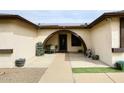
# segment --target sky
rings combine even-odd
[[[78,23],[82,24],[85,23],[89,23],[91,22],[101,15],[105,12],[109,12],[114,10],[37,10],[39,11],[35,10],[34,11],[32,10],[23,10],[25,11],[19,10],[0,10],[0,13],[15,14],[17,14],[23,17],[36,24],[40,23],[43,24],[61,23]]]

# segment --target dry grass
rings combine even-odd
[[[47,68],[7,68],[3,69],[5,68],[0,68],[0,72],[5,72],[5,74],[1,74],[0,77],[0,82],[3,83],[37,83],[40,79],[41,77],[44,73],[46,69]]]

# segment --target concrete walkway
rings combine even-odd
[[[67,58],[67,60],[69,60],[71,64],[72,68],[86,67],[109,67],[109,66],[102,62],[103,61],[97,60],[93,60],[90,58],[88,58],[81,53],[68,53],[68,56],[66,56]],[[66,55],[67,55],[67,54],[66,53]]]
[[[63,53],[57,53],[55,58],[51,64],[48,68],[44,75],[42,76],[39,82],[40,83],[73,83],[72,72],[70,64],[68,61],[65,61],[65,54]]]
[[[45,54],[44,56],[38,57],[34,57],[27,61],[25,67],[28,68],[47,68],[47,69],[43,75],[40,79],[39,83],[124,83],[124,73],[73,73],[72,75],[72,71],[71,68],[78,67],[108,67],[108,66],[99,61],[94,61],[90,59],[86,58],[81,54],[77,53],[57,53],[53,54]]]
[[[56,54],[46,54],[42,56],[36,56],[31,58],[27,60],[25,66],[23,67],[28,68],[47,68],[53,61],[56,56]]]
[[[77,74],[73,74],[74,78],[75,78],[75,82],[78,83],[114,83],[112,79],[108,77],[105,73],[79,73]]]
[[[114,83],[124,83],[124,73],[123,72],[121,73],[106,73],[107,77],[108,75],[110,79],[111,78]]]
[[[78,74],[73,74],[73,76],[75,80],[76,83],[124,83],[124,73],[76,73]]]

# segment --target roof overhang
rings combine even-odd
[[[103,14],[95,20],[88,25],[87,28],[91,28],[102,21],[106,18],[111,17],[124,17],[124,12],[108,12],[110,13],[105,13]]]
[[[12,15],[6,14],[2,14],[1,16],[0,14],[0,19],[18,19],[27,23],[37,28],[39,28],[39,26],[28,20],[18,15]]]
[[[86,27],[81,25],[77,26],[65,26],[53,25],[47,25],[45,26],[40,26],[40,29],[85,29]]]

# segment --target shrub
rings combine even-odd
[[[25,63],[26,59],[25,61],[25,58],[18,58],[20,59],[16,59],[15,62],[15,66],[19,67],[23,67]]]
[[[92,58],[94,60],[99,60],[99,55],[93,55]]]
[[[117,61],[115,65],[117,69],[124,70],[124,61]]]
[[[86,54],[87,57],[90,58],[92,57],[92,50],[91,49],[87,49]]]
[[[44,51],[45,53],[43,46],[43,44],[41,42],[37,42],[39,43],[36,43],[36,56],[40,56],[44,55]]]

